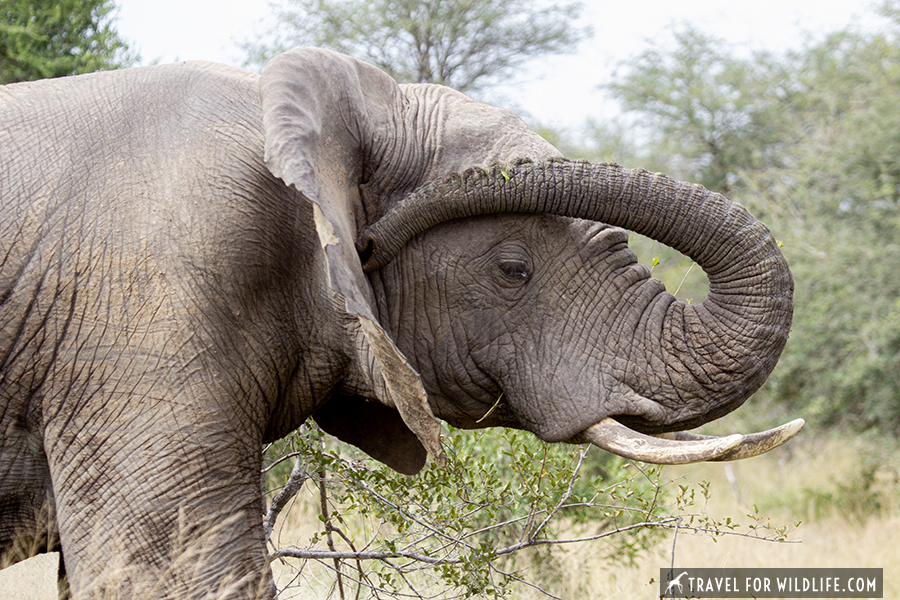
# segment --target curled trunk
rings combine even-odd
[[[543,213],[602,222],[635,231],[674,248],[695,260],[706,272],[710,283],[708,296],[701,305],[687,305],[663,293],[646,305],[629,343],[640,345],[629,357],[647,362],[628,369],[618,389],[634,409],[624,414],[610,409],[596,421],[610,416],[647,434],[693,428],[736,409],[761,386],[775,365],[786,342],[792,318],[793,279],[777,243],[767,228],[740,206],[700,186],[676,181],[662,175],[613,165],[559,160],[535,163],[524,160],[514,164],[496,164],[487,169],[474,168],[427,185],[402,201],[363,234],[357,246],[367,272],[383,267],[413,236],[439,223],[457,218],[498,213]],[[745,457],[777,438],[783,442],[797,433],[802,420],[785,427],[751,437],[733,449],[702,450],[696,455]],[[586,428],[580,437],[599,440],[597,432],[608,428]],[[674,444],[699,444],[700,440],[672,442]],[[724,444],[734,447],[735,439]]]
[[[634,231],[673,247],[697,262],[709,276],[710,290],[707,299],[696,307],[665,298],[647,309],[641,326],[642,344],[656,346],[649,350],[649,368],[677,388],[677,394],[655,397],[652,387],[635,380],[626,382],[636,392],[664,410],[646,414],[617,417],[640,430],[653,433],[694,427],[733,410],[761,386],[775,365],[787,339],[791,321],[793,283],[787,264],[769,230],[740,206],[700,186],[676,181],[663,175],[606,164],[553,160],[541,163],[496,164],[488,169],[474,168],[427,185],[404,200],[362,235],[358,248],[368,272],[384,265],[415,235],[440,222],[463,217],[497,213],[545,213],[604,222]]]

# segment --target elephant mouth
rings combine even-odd
[[[799,418],[773,429],[746,435],[736,434],[725,436],[708,436],[684,432],[665,433],[654,436],[641,433],[629,428],[612,418],[607,417],[584,430],[579,437],[603,449],[628,459],[657,464],[685,464],[708,461],[728,461],[745,459],[762,454],[780,446],[796,436],[806,422]]]

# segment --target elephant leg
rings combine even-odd
[[[52,499],[48,499],[45,494],[23,493],[11,494],[0,494],[0,568],[4,568],[42,553],[59,550],[59,541],[53,512]]]
[[[67,428],[49,432],[45,441],[57,500],[60,538],[65,558],[65,569],[73,598],[96,597],[135,598],[272,598],[274,589],[268,566],[262,524],[259,478],[261,459],[258,442],[248,440],[248,433],[213,424],[203,416],[190,421],[186,415],[137,414],[114,426],[102,415],[94,415],[90,421],[69,420]]]
[[[44,552],[54,551],[59,548],[53,497],[49,470],[39,437],[31,432],[24,420],[5,418],[0,421],[0,431],[4,432],[0,440],[0,569]]]

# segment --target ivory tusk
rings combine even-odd
[[[658,464],[684,464],[712,460],[728,454],[740,446],[744,438],[738,434],[722,437],[699,436],[704,438],[684,441],[664,439],[639,433],[608,417],[586,429],[581,435],[589,442],[607,451],[629,459]]]
[[[723,461],[728,461],[744,459],[762,454],[780,446],[796,436],[805,423],[804,419],[799,418],[780,426],[769,430],[743,436],[743,441],[735,448],[719,456],[706,460]],[[662,434],[658,437],[674,441],[698,441],[716,439],[716,436],[708,436],[681,431],[672,433]]]

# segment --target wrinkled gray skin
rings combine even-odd
[[[61,548],[74,598],[113,586],[121,597],[269,596],[272,591],[261,524],[260,445],[288,434],[312,414],[324,428],[404,473],[416,473],[429,453],[441,463],[438,417],[471,428],[504,395],[482,426],[509,424],[553,441],[577,439],[584,428],[610,415],[651,433],[697,425],[739,406],[764,380],[782,349],[790,322],[790,276],[777,250],[736,248],[741,231],[676,208],[664,197],[645,210],[669,219],[642,228],[667,230],[679,239],[713,244],[702,266],[718,274],[708,302],[693,308],[674,301],[627,250],[623,229],[562,216],[502,214],[447,220],[424,229],[365,275],[354,242],[422,184],[477,165],[524,158],[542,161],[559,154],[511,113],[482,105],[439,85],[399,85],[373,67],[324,50],[300,49],[277,57],[260,76],[211,64],[185,63],[6,86],[0,90],[0,554],[4,566],[36,552]]]

